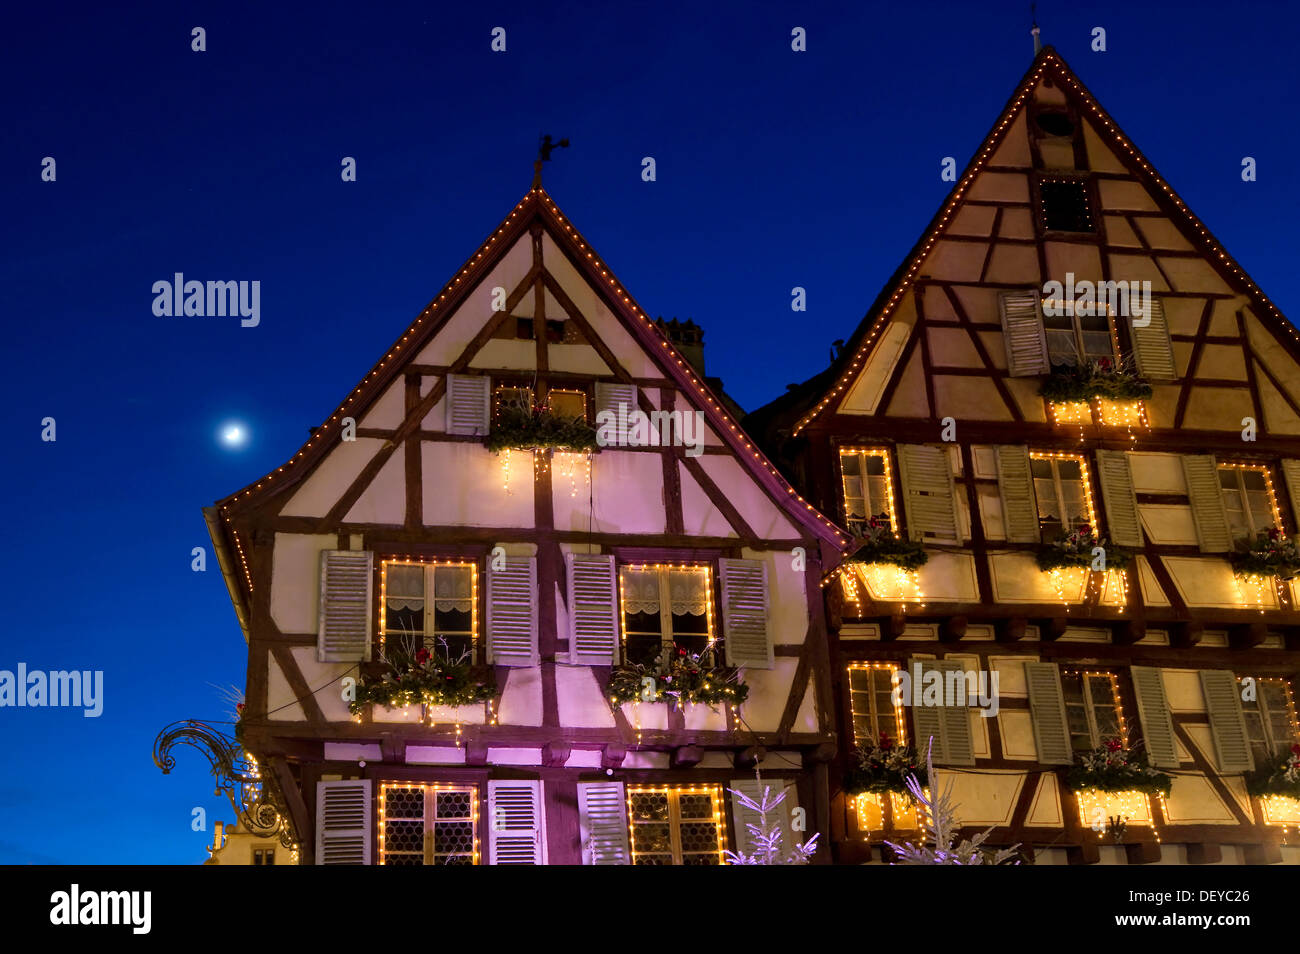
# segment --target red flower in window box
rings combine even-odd
[[[1300,757],[1300,743],[1296,743],[1291,746],[1291,752],[1296,755]]]
[[[1105,744],[1107,749],[1112,752],[1116,752],[1122,748],[1122,741],[1116,738],[1107,741]]]
[[[245,708],[245,703],[241,702],[237,702],[235,706],[237,717],[242,717],[243,712]],[[1298,750],[1300,750],[1300,746],[1294,747]]]
[[[426,664],[430,658],[431,654],[427,648],[421,648],[416,653],[415,657],[417,664],[422,666]]]

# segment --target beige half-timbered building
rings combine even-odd
[[[827,590],[842,770],[857,743],[933,736],[938,775],[952,784],[968,829],[994,828],[994,844],[1022,843],[1037,862],[1299,862],[1297,802],[1251,796],[1244,780],[1283,756],[1298,741],[1294,679],[1300,664],[1300,619],[1295,582],[1235,573],[1229,553],[1271,527],[1284,539],[1300,531],[1300,334],[1223,248],[1050,47],[1041,51],[943,205],[829,369],[748,418],[746,424],[809,500],[861,541],[876,528],[922,544],[929,560],[915,572],[859,559],[831,578]],[[1169,796],[1081,797],[1066,788],[1066,775],[1079,756],[1115,738],[1173,779]],[[843,795],[836,777],[833,813],[834,853],[840,863],[887,859],[882,840],[911,837],[916,822],[904,804]],[[901,705],[889,693],[895,669],[998,675],[996,715]],[[1039,552],[1071,533],[1130,558],[1126,565],[1040,568]],[[1101,283],[1150,283],[1150,308],[1131,307]],[[1086,367],[1117,388],[1090,394],[1079,383]],[[1108,292],[1106,303],[1089,309],[1083,282]]]
[[[833,702],[820,582],[847,540],[840,530],[801,499],[755,447],[691,361],[662,327],[650,319],[541,187],[539,180],[297,453],[282,466],[206,511],[249,653],[242,742],[283,797],[305,863],[715,864],[743,843],[745,818],[725,789],[763,779],[788,792],[785,810],[800,839],[829,830],[828,762],[833,754]],[[496,684],[492,697],[464,705],[349,706],[359,690],[382,679],[399,647],[463,657]],[[596,426],[600,412],[678,415],[682,423],[656,447],[622,420],[592,453],[487,448],[502,407],[511,402]],[[610,704],[608,685],[619,666],[688,652],[714,659],[719,672],[738,670],[749,696],[742,704],[672,706],[655,693],[625,705]]]

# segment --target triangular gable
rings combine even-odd
[[[542,189],[531,189],[486,241],[427,306],[347,398],[286,464],[216,504],[225,525],[263,501],[299,486],[319,467],[349,468],[348,455],[329,454],[345,444],[338,440],[344,418],[354,417],[361,427],[393,427],[404,418],[403,370],[408,364],[457,366],[438,359],[437,342],[452,321],[465,323],[470,309],[460,307],[472,296],[490,293],[483,283],[509,257],[530,246],[530,233],[540,226],[540,240],[556,255],[557,267],[572,269],[598,304],[605,326],[587,335],[608,366],[591,370],[595,376],[611,374],[627,383],[652,371],[654,377],[668,380],[705,414],[706,423],[752,477],[768,497],[797,524],[837,550],[846,542],[841,531],[798,495],[755,446],[711,390],[661,332]],[[543,307],[545,316],[560,319],[581,308],[582,303],[567,302],[565,290],[548,276]],[[616,333],[635,343],[640,367],[624,368],[598,340]],[[456,351],[470,356],[462,367],[473,367],[472,352],[492,343],[492,328],[480,319],[473,329],[461,329],[453,338],[471,334],[480,348]],[[384,505],[367,494],[359,513],[330,514],[346,523],[348,518],[383,516],[378,522],[393,522],[393,514],[372,514],[372,507]],[[362,469],[352,480],[377,479],[395,471],[395,455],[379,463],[375,474]],[[505,309],[509,316],[523,315],[524,297],[529,296],[528,313],[532,313],[532,289],[524,290],[521,281],[518,296]],[[356,447],[355,460],[377,458]],[[399,445],[404,435],[399,432],[392,442]],[[236,551],[240,550],[239,538],[232,533]],[[368,440],[363,436],[347,446]]]
[[[1131,186],[1152,195],[1151,208],[1165,212],[1168,218],[1144,220],[1129,237],[1124,223],[1117,226],[1109,244],[1134,246],[1134,267],[1143,267],[1139,252],[1153,258],[1152,248],[1184,247],[1201,255],[1186,261],[1186,269],[1202,268],[1251,300],[1254,317],[1270,337],[1275,367],[1277,352],[1300,362],[1300,334],[1211,234],[1087,90],[1052,47],[1045,47],[1038,55],[944,203],[904,261],[885,286],[831,369],[829,380],[793,428],[796,435],[819,416],[843,403],[852,393],[901,373],[919,373],[919,356],[902,353],[901,342],[888,333],[892,319],[907,321],[915,281],[946,255],[942,242],[991,233],[994,209],[964,204],[966,200],[996,198],[999,188],[1016,189],[1015,176],[1001,176],[1002,165],[1030,166],[1024,134],[1027,102],[1044,79],[1051,79],[1081,114],[1090,161],[1096,156],[1105,160],[1093,163],[1090,172],[1131,175],[1137,182],[1117,184],[1116,188]],[[983,273],[967,276],[973,285],[990,275],[1034,271],[1009,258],[1023,251],[1008,246],[994,246],[995,256],[983,263]],[[1002,394],[1002,401],[1015,416],[1033,394]],[[1214,315],[1212,320],[1226,327],[1217,333],[1239,334],[1234,317]],[[1169,288],[1159,271],[1149,274],[1156,294]],[[889,401],[878,400],[867,413],[889,413]],[[908,416],[930,416],[914,407],[900,406],[897,410]],[[1255,346],[1262,373],[1267,375],[1261,346]],[[1034,236],[1029,211],[1025,218],[1026,237]],[[1287,413],[1296,397],[1287,394]],[[984,403],[989,394],[970,395]],[[1147,234],[1158,228],[1170,234]],[[1283,418],[1280,406],[1274,418]],[[1277,378],[1287,373],[1276,369]]]

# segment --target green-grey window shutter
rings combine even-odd
[[[365,660],[368,655],[372,611],[373,553],[369,551],[328,550],[321,553],[318,617],[318,660],[322,662],[353,662]]]
[[[1300,460],[1292,459],[1283,459],[1280,464],[1284,476],[1292,511],[1293,518],[1300,523]]]
[[[538,660],[537,557],[507,557],[502,568],[494,570],[490,559],[487,575],[486,609],[487,661],[496,665],[513,666],[535,666]]]
[[[480,436],[487,435],[489,428],[490,380],[487,376],[475,375],[447,374],[446,399],[446,433],[451,434]]]
[[[372,816],[371,809],[371,779],[321,781],[317,783],[316,799],[315,864],[320,865],[371,865]]]
[[[1184,455],[1181,459],[1201,552],[1219,553],[1231,550],[1233,541],[1223,501],[1216,460],[1213,455]]]
[[[912,685],[911,692],[910,706],[915,737],[915,746],[919,759],[924,759],[927,751],[932,746],[933,760],[938,763],[948,762],[944,729],[945,725],[941,708],[916,704],[916,700],[922,697],[927,672],[938,668],[936,660],[913,658],[907,660],[907,672],[913,680],[921,680],[920,686]]]
[[[1072,765],[1074,760],[1058,666],[1054,663],[1044,662],[1025,662],[1024,666],[1029,698],[1031,717],[1039,764]]]
[[[1133,322],[1130,327],[1138,370],[1147,379],[1155,381],[1170,381],[1175,379],[1175,366],[1171,343],[1162,302],[1159,298],[1151,297],[1149,303],[1149,322],[1142,327]]]
[[[1164,768],[1179,768],[1179,762],[1172,720],[1165,694],[1161,670],[1157,668],[1131,666],[1130,671],[1134,687],[1147,757],[1153,766]]]
[[[1028,448],[1022,445],[997,445],[996,450],[999,488],[1002,504],[1005,533],[1008,542],[1039,542],[1040,528]]]
[[[628,417],[639,408],[636,385],[608,382],[595,382],[595,422],[600,429],[602,414],[612,414],[614,418],[605,418],[613,422],[620,421],[620,405],[624,408],[622,416],[623,425],[622,429],[615,423],[612,429],[616,440],[616,446],[628,445],[628,433],[633,425],[628,422]]]
[[[1206,704],[1219,771],[1224,774],[1253,771],[1254,765],[1244,714],[1241,707],[1238,683],[1234,672],[1226,670],[1201,670],[1199,674]]]
[[[719,564],[721,589],[725,660],[727,665],[771,670],[775,666],[772,635],[768,626],[769,602],[766,563],[754,560],[721,558]]]
[[[970,723],[971,715],[969,703],[970,697],[967,693],[965,705],[944,705],[940,710],[942,720],[946,762],[953,765],[975,765]],[[965,680],[966,669],[961,661],[948,659],[934,661],[934,666],[943,674],[945,690],[945,703],[948,698],[946,690],[951,683],[950,674],[955,673]]]
[[[953,480],[947,448],[935,445],[899,445],[898,450],[904,509],[909,537],[917,542],[928,538],[955,542],[959,540],[953,492]]]
[[[1107,520],[1109,539],[1116,545],[1129,547],[1142,547],[1143,541],[1128,454],[1122,451],[1097,450],[1096,454],[1098,466],[1098,474]]]
[[[1039,305],[1040,297],[1037,289],[1006,291],[1000,297],[1000,312],[1008,361],[1009,375],[1014,376],[1046,375],[1049,370],[1047,342]]]
[[[569,663],[576,665],[610,666],[615,663],[619,642],[619,609],[614,557],[610,555],[569,553],[566,557],[569,628]]]
[[[620,781],[578,782],[579,824],[583,863],[590,865],[629,865],[631,860],[624,784]]]

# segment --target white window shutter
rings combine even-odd
[[[470,375],[448,374],[445,400],[447,409],[446,430],[448,434],[483,436],[489,432],[490,378],[482,375]]]
[[[1162,301],[1152,296],[1149,302],[1150,322],[1141,328],[1130,323],[1130,328],[1138,371],[1146,378],[1153,381],[1171,381],[1175,379],[1175,366],[1171,343]]]
[[[1201,670],[1199,673],[1220,773],[1226,774],[1252,771],[1255,767],[1235,673],[1228,670]]]
[[[950,684],[949,674],[956,673],[965,681],[965,668],[961,660],[945,659],[931,663],[942,673],[945,688],[944,705],[938,710],[941,716],[946,762],[953,765],[974,765],[975,761],[970,723],[972,713],[969,704],[970,696],[966,695],[967,705],[947,705],[946,689]]]
[[[1029,699],[1031,718],[1039,764],[1071,765],[1074,761],[1062,688],[1057,664],[1046,662],[1025,662],[1024,666]]]
[[[721,589],[725,661],[728,666],[768,669],[774,668],[774,653],[772,635],[768,627],[769,599],[766,563],[755,560],[721,558],[719,562]]]
[[[1143,540],[1128,454],[1122,451],[1096,450],[1098,476],[1106,515],[1109,539],[1116,545],[1128,547],[1142,547]]]
[[[609,666],[615,664],[619,637],[618,591],[616,582],[614,556],[610,555],[569,553],[566,557],[569,629],[569,661],[575,665]]]
[[[545,865],[545,832],[542,808],[542,782],[537,780],[488,780],[489,865]]]
[[[320,865],[371,865],[372,822],[371,799],[371,779],[323,781],[317,783],[316,813],[315,864]]]
[[[1224,504],[1216,460],[1213,455],[1184,455],[1181,459],[1201,552],[1219,553],[1231,550],[1233,542]]]
[[[350,662],[363,661],[368,657],[372,612],[373,552],[367,551],[350,551],[329,550],[321,552],[321,562],[318,613],[318,662]]]
[[[931,751],[935,762],[944,763],[948,761],[945,740],[945,724],[940,707],[918,705],[910,705],[915,736],[914,743],[919,759],[925,758],[926,752]],[[923,687],[926,673],[937,668],[937,660],[912,657],[907,660],[907,672],[913,678],[921,678]],[[914,686],[913,693],[918,692]]]
[[[1009,375],[1014,376],[1046,375],[1049,371],[1048,350],[1040,308],[1039,291],[1029,290],[1003,292],[1000,298],[1000,310],[1008,361]]]
[[[1131,666],[1130,671],[1136,695],[1146,754],[1152,766],[1178,769],[1179,762],[1172,720],[1164,689],[1162,673],[1158,668]]]
[[[931,537],[937,540],[958,542],[959,538],[954,501],[954,487],[948,451],[945,447],[932,445],[900,445],[898,449],[904,508],[909,537],[917,542]]]
[[[1292,510],[1293,520],[1300,521],[1300,460],[1292,459],[1283,459],[1281,463],[1281,468],[1285,481]]]
[[[624,422],[638,407],[637,389],[635,385],[618,383],[595,382],[595,399],[596,423],[599,430],[602,412],[608,412],[614,415],[614,420],[618,420],[620,405],[625,406],[623,417]],[[619,447],[627,444],[627,427],[619,428],[615,425],[615,431]]]
[[[1040,541],[1040,527],[1028,448],[1023,445],[999,445],[995,447],[998,472],[998,483],[1002,504],[1005,531],[1007,542],[1031,543]]]
[[[772,798],[784,791],[785,797],[777,809],[776,817],[769,816],[768,823],[777,822],[782,830],[782,848],[788,851],[796,843],[804,839],[798,834],[791,831],[792,811],[798,807],[796,782],[790,779],[766,779],[746,778],[732,780],[729,787],[735,842],[732,850],[744,854],[754,853],[753,834],[749,828],[751,824],[761,829],[761,818],[759,813],[743,805],[735,793],[740,792],[758,804],[762,803],[764,788],[770,789]]]
[[[629,865],[631,861],[628,830],[626,797],[623,782],[579,782],[578,787],[579,817],[583,865]]]
[[[537,557],[507,557],[503,569],[493,570],[490,558],[487,576],[486,612],[487,660],[495,665],[514,666],[532,666],[538,664]]]

